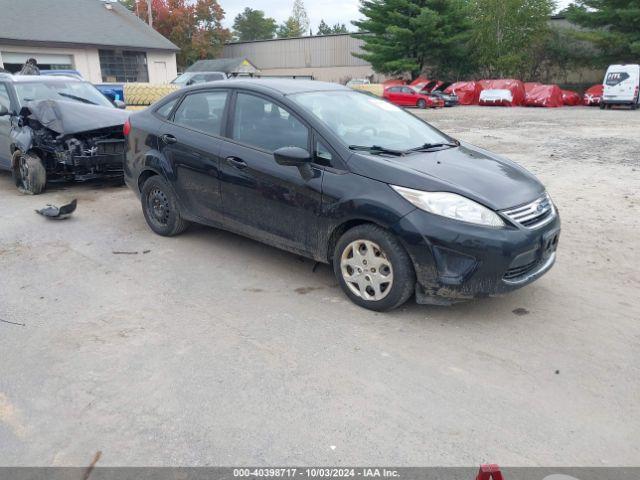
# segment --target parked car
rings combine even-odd
[[[394,85],[385,88],[383,94],[383,98],[396,105],[403,106],[410,106],[423,109],[428,108],[439,108],[444,107],[444,101],[429,94],[424,94],[414,87]]]
[[[72,77],[58,76],[16,76],[0,73],[0,169],[12,170],[17,188],[26,193],[39,194],[45,187],[47,180],[59,179],[80,181],[100,177],[122,177],[125,142],[122,129],[129,112],[117,108],[89,83]]]
[[[84,79],[82,75],[78,70],[70,69],[51,70],[45,69],[40,69],[40,75],[53,76],[63,76],[72,77],[83,80]]]
[[[441,91],[433,91],[427,94],[428,95],[437,98],[441,99],[444,103],[444,107],[452,107],[458,105],[459,101],[458,97],[454,94],[446,94]]]
[[[637,109],[640,104],[640,65],[636,64],[627,64],[623,65],[610,65],[606,73],[603,85],[603,93],[600,105],[600,109],[610,108],[615,105],[623,106],[628,106],[633,110]]]
[[[353,88],[357,86],[368,85],[372,84],[368,78],[354,78],[349,80],[346,84],[347,87]]]
[[[415,116],[387,102],[335,84],[300,80],[235,80],[192,87],[175,92],[148,109],[131,115],[123,130],[128,138],[124,180],[141,199],[142,212],[151,230],[168,237],[183,232],[191,221],[223,228],[331,265],[343,291],[356,304],[379,312],[400,306],[415,293],[419,303],[443,304],[507,292],[530,283],[548,271],[554,263],[560,228],[558,212],[541,182],[514,162],[454,139]]]
[[[121,101],[127,103],[124,94],[124,83],[101,83],[99,84],[94,84],[97,90],[98,90],[108,99],[113,103],[117,101]]]
[[[185,87],[202,83],[214,81],[224,80],[228,78],[225,72],[185,72],[180,75],[170,83],[177,85],[181,87]]]

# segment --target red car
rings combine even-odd
[[[444,107],[444,100],[428,94],[421,93],[416,89],[410,86],[390,86],[385,88],[383,94],[383,98],[399,106],[411,106],[421,108],[439,108]]]

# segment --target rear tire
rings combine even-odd
[[[421,109],[426,109],[426,101],[423,99],[419,99],[417,103],[417,107]]]
[[[155,175],[146,180],[142,187],[141,196],[142,209],[146,221],[150,228],[156,233],[162,236],[175,236],[185,231],[189,227],[189,222],[183,219],[180,213],[177,198],[169,185],[162,177]]]
[[[36,195],[42,193],[46,185],[46,170],[40,157],[32,153],[18,153],[16,161],[12,171],[15,184],[19,191],[25,194]]]
[[[393,234],[374,224],[364,224],[353,228],[344,233],[338,241],[333,254],[333,269],[340,286],[351,301],[362,307],[376,311],[386,311],[394,309],[404,304],[415,291],[415,275],[412,262],[406,251]]]

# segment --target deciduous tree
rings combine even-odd
[[[171,41],[181,49],[177,54],[177,62],[180,67],[187,67],[199,59],[214,58],[220,55],[224,43],[230,39],[230,33],[221,23],[224,17],[224,12],[216,0],[197,0],[193,2],[186,0],[152,0],[153,28]],[[133,4],[133,10],[138,13],[142,20],[147,21],[146,0],[137,0],[138,5]]]
[[[303,31],[305,32],[309,31],[309,26],[310,24],[308,16],[303,0],[294,0],[292,11],[292,16],[297,22],[300,26]]]
[[[291,15],[284,23],[278,27],[277,34],[278,38],[286,38],[299,37],[305,35],[306,31],[295,18]]]
[[[537,53],[542,49],[550,36],[549,18],[555,7],[553,0],[471,0],[473,21],[472,26],[471,50],[480,68],[480,74],[489,77],[509,77],[526,78],[529,74]]]
[[[233,27],[233,33],[235,38],[240,41],[248,41],[270,39],[274,37],[277,29],[276,21],[272,18],[266,17],[264,12],[260,10],[256,10],[246,7],[243,12],[235,17]]]

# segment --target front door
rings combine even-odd
[[[11,115],[7,115],[3,116],[0,116],[0,168],[7,169],[11,167],[10,138],[11,124]],[[9,94],[7,83],[0,82],[0,105],[4,106],[9,112],[12,112],[12,104]]]
[[[416,105],[417,101],[417,96],[416,91],[408,87],[402,87],[401,98],[402,96],[402,103],[403,105],[412,106]]]
[[[221,136],[222,128],[228,94],[226,90],[212,90],[210,91],[200,91],[187,95],[177,108],[171,119],[163,123],[158,134],[161,151],[170,163],[173,170],[175,187],[185,210],[204,220],[218,224],[222,218],[222,204],[219,179]]]
[[[231,228],[272,244],[300,252],[312,252],[316,250],[318,241],[318,217],[321,205],[321,185],[323,170],[309,163],[301,167],[279,165],[274,159],[273,151],[283,146],[295,146],[310,150],[310,130],[300,119],[276,102],[266,97],[240,92],[236,96],[228,141],[223,142],[221,149],[221,189],[226,220]]]

